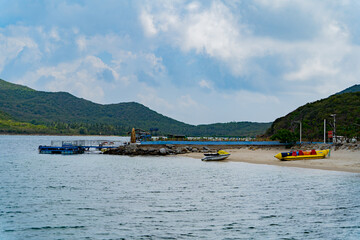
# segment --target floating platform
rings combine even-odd
[[[40,154],[61,154],[66,155],[79,154],[83,154],[83,153],[92,149],[100,150],[105,149],[116,148],[120,146],[125,144],[125,142],[121,141],[94,140],[77,140],[73,141],[51,141],[51,146],[41,145],[38,148]]]
[[[40,145],[38,149],[40,154],[61,154],[66,155],[77,154],[81,154],[85,152],[85,148],[84,147],[68,145],[64,145],[60,147],[52,146],[44,146]]]

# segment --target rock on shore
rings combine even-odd
[[[335,151],[338,150],[345,150],[356,151],[360,151],[360,143],[342,143],[326,144],[322,144],[314,143],[312,144],[303,144],[294,146],[290,149],[295,150],[300,150],[298,149],[305,150],[318,149],[322,150],[327,149],[331,149]]]
[[[214,153],[221,149],[247,149],[255,151],[258,149],[277,149],[280,151],[284,151],[297,150],[326,149],[330,148],[333,150],[341,150],[360,151],[360,144],[348,144],[305,144],[293,146],[291,149],[287,149],[283,146],[259,146],[237,145],[211,145],[206,146],[202,145],[174,145],[170,144],[162,145],[142,145],[132,144],[119,147],[115,149],[110,149],[104,152],[104,154],[119,155],[128,155],[132,156],[139,155],[171,155],[191,153]]]
[[[131,144],[129,145],[121,146],[115,149],[110,149],[104,152],[104,154],[119,155],[170,155],[183,154],[193,152],[199,152],[203,153],[212,152],[216,152],[218,148],[213,148],[212,151],[209,147],[205,146],[201,147],[197,146],[197,147],[178,145],[173,145],[169,144],[163,145],[141,145]]]

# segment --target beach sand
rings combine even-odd
[[[280,161],[273,156],[280,152],[287,152],[288,150],[283,149],[279,148],[273,149],[261,149],[263,148],[256,149],[242,148],[240,149],[223,149],[231,154],[229,158],[222,161],[244,162],[256,164],[264,164],[280,166],[287,167],[295,167],[317,169],[336,171],[343,171],[347,172],[360,173],[360,151],[342,150],[331,151],[330,157],[328,156],[323,159],[306,160],[286,161]],[[181,156],[185,156],[198,159],[203,158],[203,153],[188,153]]]

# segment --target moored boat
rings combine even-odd
[[[279,153],[274,156],[280,160],[285,161],[297,160],[316,159],[320,159],[324,158],[329,154],[330,150],[331,149],[321,150],[314,150],[314,149],[310,151],[304,151],[300,150],[296,151],[286,152]]]
[[[206,156],[200,160],[204,161],[218,161],[223,160],[229,157],[231,155],[227,152],[222,150],[220,150],[216,153],[210,153],[204,154]]]

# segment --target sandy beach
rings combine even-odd
[[[287,167],[295,167],[317,169],[336,171],[343,171],[347,172],[360,173],[360,151],[342,150],[331,151],[330,157],[328,156],[324,159],[305,160],[287,161],[280,161],[273,156],[280,152],[284,152],[289,151],[282,148],[268,149],[261,149],[263,148],[256,149],[243,148],[239,149],[223,149],[231,154],[229,158],[223,161],[244,162],[256,164],[264,164],[280,166]],[[182,155],[193,158],[200,159],[204,156],[203,153],[188,153]]]

